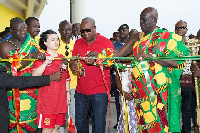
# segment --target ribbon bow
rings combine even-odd
[[[115,60],[114,59],[112,60],[108,60],[114,55],[113,52],[114,50],[112,48],[108,48],[105,50],[104,48],[101,55],[101,53],[98,54],[98,59],[96,60],[96,64],[100,64],[98,65],[103,66],[104,64],[105,67],[109,67],[113,64]]]

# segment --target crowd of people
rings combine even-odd
[[[6,27],[5,31],[1,32],[0,49],[0,55],[1,59],[10,59],[6,62],[2,61],[0,67],[0,130],[4,133],[10,132],[32,133],[40,132],[45,133],[67,133],[68,123],[67,119],[69,115],[75,128],[72,132],[83,133],[89,133],[89,121],[92,120],[92,132],[97,133],[104,133],[106,124],[106,115],[110,92],[114,94],[117,113],[117,124],[112,128],[116,128],[118,133],[159,132],[174,132],[191,133],[191,119],[194,126],[195,124],[195,110],[196,102],[193,77],[200,76],[200,71],[197,65],[193,64],[191,60],[155,60],[156,57],[171,57],[176,58],[191,55],[190,51],[187,47],[187,42],[192,39],[198,41],[200,38],[200,31],[197,32],[197,36],[191,35],[186,38],[187,28],[187,23],[182,20],[178,21],[175,25],[174,32],[171,32],[164,28],[157,27],[158,13],[154,7],[147,7],[140,13],[140,23],[141,31],[134,29],[130,30],[128,24],[124,24],[120,25],[117,31],[113,32],[113,37],[108,39],[96,31],[95,19],[89,17],[83,18],[81,22],[73,24],[66,20],[60,21],[58,32],[61,34],[59,38],[56,32],[50,29],[41,33],[40,38],[38,35],[40,32],[40,24],[38,19],[34,17],[30,17],[25,20],[15,17],[10,20],[10,27]],[[115,61],[118,65],[113,64],[102,67],[98,60],[90,57],[101,57],[102,51],[107,50],[108,49],[112,52],[112,57],[136,57],[133,59],[116,59]],[[180,126],[180,116],[182,112],[182,129]],[[77,58],[65,59],[72,56],[75,57],[84,57],[81,59]],[[27,59],[12,62],[12,59]],[[198,47],[196,53],[198,55]]]

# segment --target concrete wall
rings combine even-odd
[[[0,19],[1,17],[0,26],[0,32],[3,31],[4,31],[5,27],[9,27],[10,25],[10,19],[14,18],[15,17],[19,17],[23,19],[25,19],[23,16],[15,12],[1,4],[0,5]]]

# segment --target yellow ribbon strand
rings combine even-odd
[[[125,121],[126,129],[126,133],[129,133],[129,129],[128,120],[128,113],[127,109],[126,100],[124,94],[123,85],[122,87],[123,99],[124,103],[124,107]],[[119,71],[118,66],[117,68],[117,72],[119,76],[120,80],[121,83],[122,81]]]

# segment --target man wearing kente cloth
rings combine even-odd
[[[36,89],[32,89],[28,88],[24,89],[18,88],[20,89],[9,89],[7,94],[9,103],[10,123],[9,128],[9,132],[11,133],[22,132],[34,132],[37,128],[36,122],[37,114],[36,110],[37,106],[37,96],[38,90]],[[17,58],[34,58],[41,59],[41,58],[45,59],[45,55],[44,57],[42,53],[36,52],[38,51],[36,47],[35,48],[35,44],[31,39],[29,34],[27,34],[27,27],[24,21],[20,18],[14,18],[10,20],[11,35],[10,38],[6,38],[0,45],[0,57],[4,59],[11,57],[16,59],[18,55],[19,57]],[[33,61],[20,61],[17,67],[13,66],[11,68],[11,64],[7,62],[8,63],[1,63],[6,67],[10,74],[12,73],[12,75],[17,76],[30,76],[31,74],[32,69]]]
[[[181,96],[181,92],[179,79],[183,68],[185,64],[185,61],[167,60],[145,60],[145,58],[154,57],[174,57],[185,56],[189,54],[189,51],[182,42],[182,37],[172,32],[168,32],[164,30],[156,28],[157,18],[158,20],[158,14],[156,8],[148,7],[143,10],[140,15],[140,24],[142,31],[139,36],[140,40],[135,43],[133,47],[133,54],[137,59],[136,63],[132,70],[132,88],[135,101],[136,105],[136,118],[138,121],[138,128],[139,132],[147,132],[152,133],[157,132],[161,133],[168,132],[180,132],[180,118]]]
[[[38,35],[40,31],[40,23],[38,19],[34,17],[28,17],[25,21],[25,22],[27,26],[27,32],[29,33],[32,40],[36,45],[39,51],[43,53],[44,53],[46,52],[42,49],[41,48],[39,45],[39,43],[40,37]]]
[[[148,133],[180,132],[180,113],[181,95],[180,84],[179,79],[183,68],[185,64],[185,61],[167,60],[144,60],[147,58],[152,58],[156,56],[165,57],[176,57],[189,55],[189,51],[182,42],[181,36],[171,32],[167,32],[166,30],[158,29],[156,25],[158,17],[158,14],[156,9],[152,7],[148,7],[143,10],[140,15],[140,24],[142,31],[141,35],[135,34],[119,51],[113,51],[114,57],[125,56],[131,52],[130,49],[134,42],[133,50],[133,54],[137,60],[133,60],[132,77],[132,91],[136,105],[136,111],[137,127],[139,132],[145,133],[150,132]],[[97,52],[91,52],[86,55],[89,56],[93,56],[97,57]],[[87,61],[91,64],[95,61],[91,58]]]

